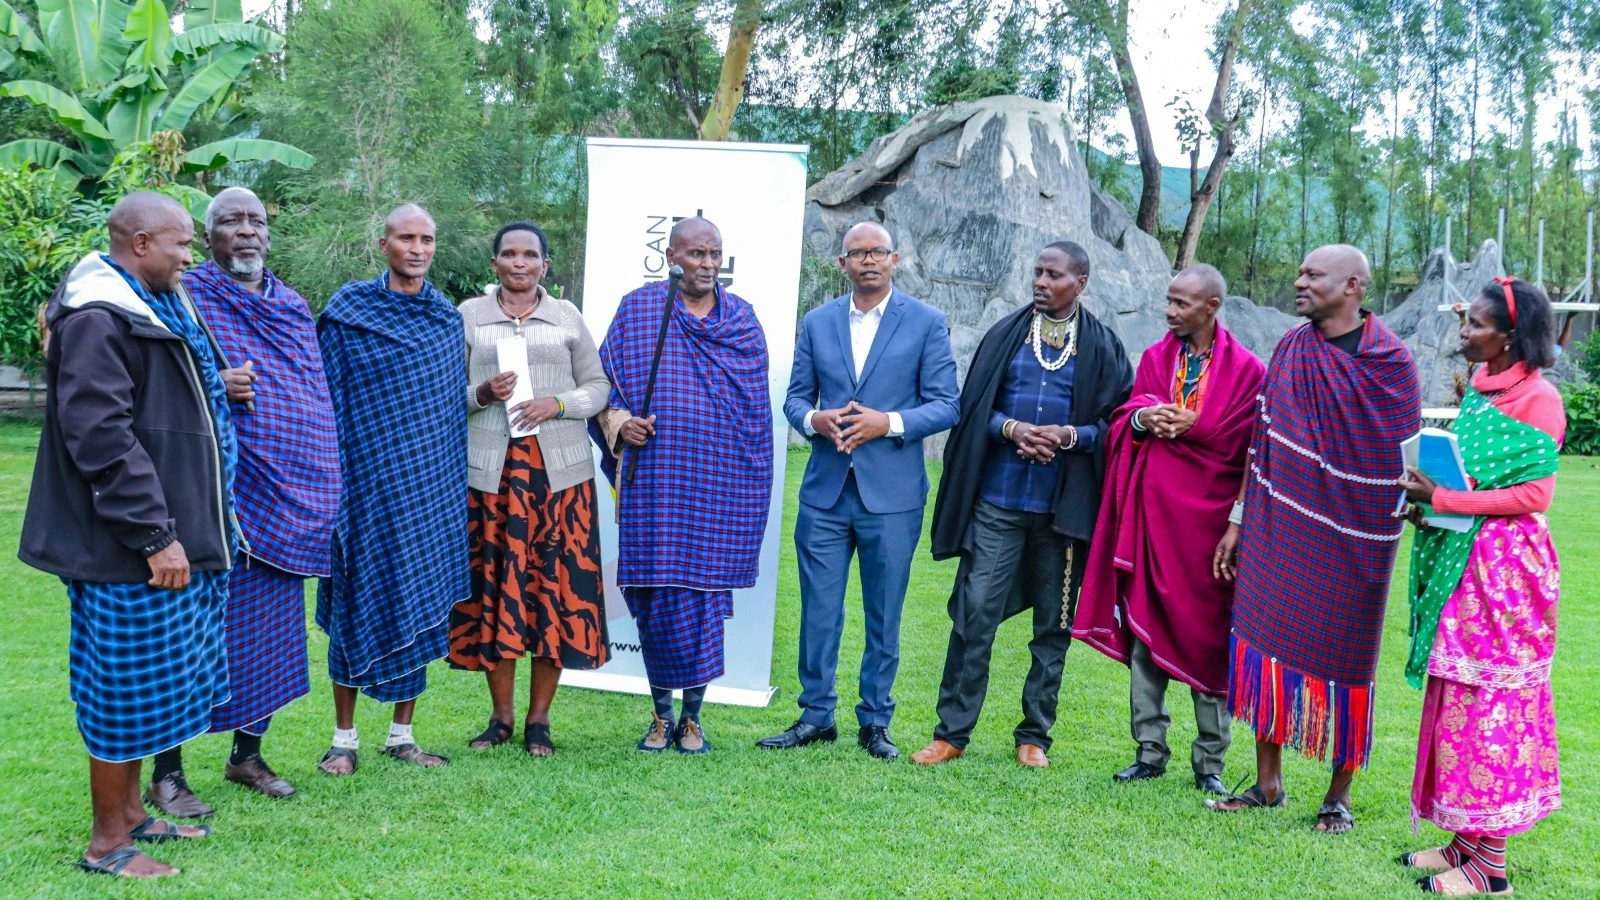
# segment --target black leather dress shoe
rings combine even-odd
[[[1156,767],[1142,762],[1136,762],[1135,764],[1115,774],[1112,779],[1117,782],[1126,782],[1158,778],[1164,775],[1165,769]]]
[[[797,721],[781,733],[758,740],[757,747],[764,749],[786,749],[800,747],[821,741],[832,742],[837,739],[837,728],[832,725],[823,728],[801,721]]]
[[[898,749],[889,736],[887,726],[877,725],[870,725],[860,727],[858,742],[870,755],[878,759],[889,760],[897,759],[900,755]]]
[[[1214,774],[1201,776],[1197,774],[1195,778],[1196,788],[1201,791],[1213,795],[1226,796],[1230,793],[1219,776]]]

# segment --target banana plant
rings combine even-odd
[[[34,0],[36,31],[8,0],[0,0],[0,71],[16,73],[25,57],[52,76],[49,80],[19,78],[0,84],[0,96],[18,98],[43,108],[60,127],[72,135],[71,145],[33,138],[0,144],[0,166],[16,167],[25,162],[56,170],[67,178],[101,178],[119,151],[163,131],[181,131],[200,114],[213,113],[232,93],[258,55],[283,49],[282,35],[244,19],[240,0],[191,0],[185,8],[183,33],[174,33],[168,9],[161,0]],[[214,170],[233,162],[275,162],[297,168],[310,167],[312,156],[281,142],[234,136],[188,150],[186,171]]]

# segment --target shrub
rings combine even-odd
[[[1562,452],[1581,455],[1600,455],[1600,382],[1591,382],[1583,384],[1571,384],[1564,386],[1562,391],[1568,420],[1566,439]]]

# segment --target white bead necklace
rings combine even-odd
[[[1047,372],[1054,372],[1060,369],[1075,355],[1078,319],[1078,308],[1075,308],[1073,314],[1068,318],[1066,343],[1060,356],[1052,362],[1046,360],[1043,354],[1041,337],[1043,314],[1035,312],[1031,326],[1031,341],[1033,352],[1040,366]]]

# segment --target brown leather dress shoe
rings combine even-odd
[[[226,780],[239,784],[271,798],[282,799],[295,796],[296,790],[290,783],[276,774],[265,762],[260,754],[256,753],[249,756],[237,765],[230,762],[225,766],[224,775]]]
[[[930,766],[941,764],[957,758],[964,754],[964,748],[959,748],[950,743],[943,740],[935,739],[923,748],[911,755],[911,761],[919,765]]]
[[[1048,768],[1050,763],[1049,759],[1042,747],[1031,744],[1020,744],[1017,748],[1017,761],[1021,766],[1035,768]]]
[[[149,785],[144,795],[145,801],[165,814],[181,818],[209,818],[215,813],[214,808],[201,801],[190,789],[181,770],[170,774],[159,781],[153,782]]]

